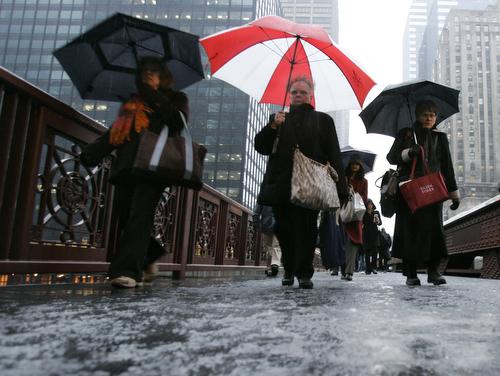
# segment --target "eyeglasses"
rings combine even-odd
[[[301,94],[302,95],[308,95],[309,93],[308,91],[302,90],[292,90],[290,93],[293,95]]]

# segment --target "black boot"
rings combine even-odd
[[[406,269],[407,274],[406,285],[411,286],[418,286],[422,285],[417,275],[417,268],[416,263],[408,263],[407,266],[407,271]]]
[[[285,271],[282,280],[282,285],[285,286],[292,286],[294,283],[294,277],[292,273]]]
[[[429,261],[427,270],[428,278],[427,277],[427,282],[436,285],[446,284],[446,281],[444,277],[438,271],[441,259],[433,259]]]
[[[428,271],[428,275],[427,282],[436,285],[446,284],[447,283],[445,278],[439,273],[437,269],[430,269],[429,267]]]
[[[299,288],[306,289],[312,289],[313,287],[313,283],[310,278],[299,278]]]

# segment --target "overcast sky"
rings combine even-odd
[[[367,98],[365,105],[369,103],[386,85],[402,82],[402,55],[403,35],[411,0],[339,0],[339,45],[358,62],[377,84]],[[353,111],[350,117],[350,133],[349,142],[352,146],[370,150],[378,154],[375,164],[375,171],[366,176],[369,182],[369,197],[373,199],[379,210],[379,189],[375,187],[374,183],[377,177],[381,176],[390,166],[386,161],[385,157],[393,141],[391,137],[373,134],[367,134],[357,112]],[[383,225],[392,235],[394,223],[394,217],[390,219],[383,217]]]

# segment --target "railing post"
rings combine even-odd
[[[248,213],[244,212],[242,213],[241,222],[241,229],[239,243],[240,244],[239,265],[245,265],[246,263],[246,258],[248,250],[247,249],[247,242],[248,220]]]
[[[226,241],[228,222],[229,210],[227,202],[221,200],[219,208],[218,229],[216,238],[217,238],[216,244],[215,259],[215,265],[223,265],[224,263],[226,247]]]
[[[8,93],[3,86],[0,93],[1,97],[0,118],[0,228],[11,227],[12,218],[5,211],[9,201],[3,196],[9,185],[6,178],[9,170],[9,164],[11,156],[11,148],[15,143],[13,138],[19,99],[17,93]],[[0,259],[7,259],[9,256],[9,241],[5,242],[3,238],[0,244]]]
[[[197,201],[197,196],[193,190],[184,188],[179,188],[177,192],[181,201],[181,205],[182,209],[180,214],[177,218],[180,222],[179,230],[177,232],[177,241],[174,243],[178,245],[177,251],[174,254],[174,263],[180,264],[180,270],[173,271],[172,278],[177,280],[185,278],[186,272],[186,268],[189,252],[193,249],[192,245],[193,221],[195,217],[195,211],[196,207],[195,200]]]

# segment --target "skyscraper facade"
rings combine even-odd
[[[496,0],[414,0],[410,8],[403,41],[403,74],[404,80],[421,79],[431,79],[433,74],[432,71],[435,58],[438,40],[450,10],[455,8],[475,10],[483,10],[487,7],[496,3]]]
[[[495,4],[497,0],[460,0],[456,1],[435,1],[430,5],[427,20],[427,25],[424,31],[421,44],[418,53],[418,78],[423,79],[431,79],[433,75],[433,70],[439,36],[442,29],[446,21],[450,9],[454,9],[483,10],[487,7]]]
[[[461,90],[459,107],[461,111],[445,122],[444,127],[448,134],[458,184],[464,199],[460,210],[466,210],[496,195],[500,178],[500,92],[500,7],[496,5],[483,10],[471,10],[455,9],[451,11],[439,41],[435,69],[435,80]]]
[[[313,24],[318,25],[324,28],[334,41],[338,42],[339,29],[338,16],[338,0],[282,0],[281,2],[283,9],[283,16],[288,19],[295,22],[305,24]]]
[[[426,47],[422,50],[432,55],[435,48],[439,34],[442,28],[447,15],[450,9],[458,4],[458,0],[413,0],[410,7],[406,26],[403,39],[403,80],[424,79],[430,79],[426,65],[427,57],[419,56],[422,44]],[[430,61],[434,60],[431,55]]]
[[[339,13],[338,0],[282,0],[281,3],[283,7],[283,16],[288,19],[295,22],[305,24],[314,24],[323,27],[334,41],[338,43],[339,37]],[[343,110],[329,113],[334,118],[339,142],[341,146],[347,145],[349,136],[349,129],[348,125],[349,119],[349,111]]]
[[[280,0],[0,0],[0,64],[30,82],[107,126],[111,124],[118,110],[119,103],[82,100],[58,62],[52,55],[52,51],[61,46],[114,13],[119,12],[203,36],[241,25],[264,15],[281,15]],[[232,198],[253,207],[265,166],[265,159],[253,151],[253,134],[267,122],[270,106],[258,104],[247,95],[228,84],[207,75],[207,79],[184,90],[190,98],[191,117],[190,122],[191,132],[195,140],[206,145],[208,150],[204,174],[204,181]],[[202,53],[203,63],[209,70],[206,58]]]

